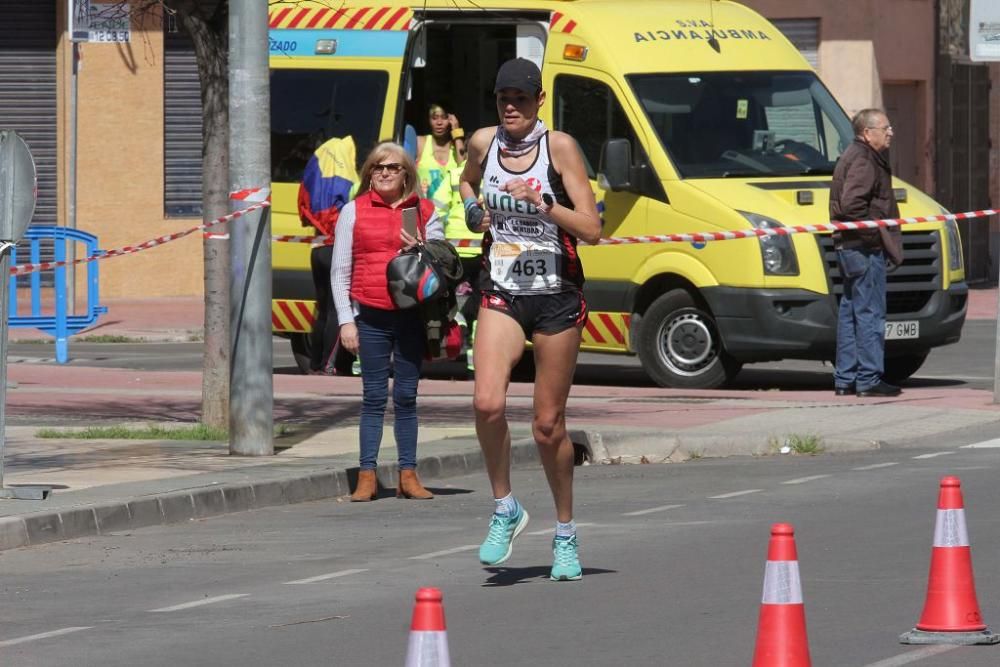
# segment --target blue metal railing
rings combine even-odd
[[[99,304],[99,275],[97,262],[89,262],[86,266],[87,309],[85,314],[70,315],[67,300],[67,270],[72,271],[77,267],[60,266],[52,269],[54,296],[54,314],[42,314],[42,272],[38,271],[28,274],[31,304],[31,315],[19,315],[18,288],[19,280],[12,276],[9,282],[9,300],[8,325],[12,327],[35,328],[55,337],[56,361],[62,364],[68,361],[68,337],[94,324],[100,315],[107,312],[107,308]],[[56,226],[35,225],[28,228],[20,244],[22,252],[25,244],[30,244],[28,251],[30,262],[34,264],[41,262],[41,247],[43,241],[51,241],[53,245],[53,259],[57,262],[66,261],[68,253],[67,248],[69,243],[83,243],[86,249],[86,257],[101,255],[103,251],[98,249],[96,236],[79,230]],[[11,265],[16,266],[18,262],[19,248],[11,248]]]

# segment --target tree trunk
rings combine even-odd
[[[206,222],[229,213],[228,180],[229,153],[228,140],[228,30],[227,3],[223,0],[212,10],[205,9],[204,3],[193,7],[187,3],[177,3],[178,18],[193,40],[199,71],[203,111],[203,218]],[[205,238],[203,244],[205,309],[204,314],[203,377],[202,388],[202,423],[225,430],[229,424],[229,240]],[[225,233],[227,225],[211,230],[216,233]]]

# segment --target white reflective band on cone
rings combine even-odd
[[[803,604],[798,561],[767,561],[766,565],[762,600],[762,604]]]
[[[964,513],[964,509],[953,509],[945,510],[937,509],[934,540],[933,547],[966,547],[970,545]]]
[[[406,667],[450,667],[450,659],[446,631],[410,631],[407,655]]]

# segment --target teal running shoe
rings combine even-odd
[[[528,525],[529,515],[522,507],[519,513],[513,516],[493,514],[487,537],[480,547],[479,554],[479,561],[485,565],[498,565],[508,560],[512,552],[512,542],[524,529]]]
[[[578,544],[576,535],[566,538],[557,537],[553,539],[553,554],[554,560],[550,575],[550,579],[554,581],[570,581],[582,579],[582,569],[578,557]]]

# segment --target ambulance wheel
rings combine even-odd
[[[930,351],[920,351],[909,354],[884,358],[884,366],[883,379],[892,384],[898,384],[915,374],[924,363]]]
[[[723,348],[717,326],[711,313],[699,307],[690,293],[682,289],[675,289],[661,296],[652,303],[641,318],[637,338],[637,351],[645,371],[653,381],[663,387],[709,389],[723,385],[739,372],[741,364],[730,357]]]

